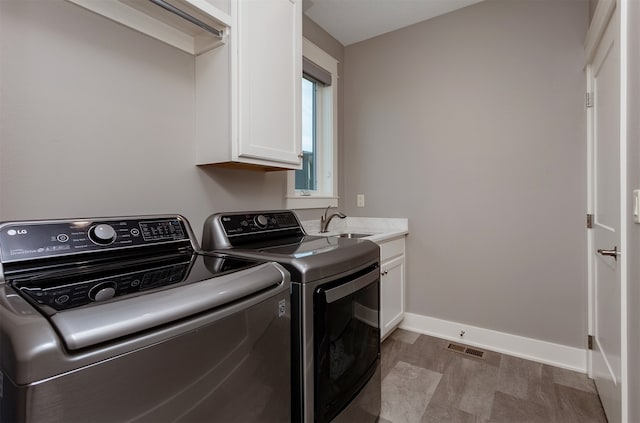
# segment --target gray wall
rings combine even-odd
[[[628,346],[629,401],[629,422],[640,422],[640,371],[640,361],[636,358],[640,356],[640,259],[640,225],[633,223],[633,215],[629,212],[628,229],[628,250],[625,255],[628,259]],[[628,1],[629,11],[628,26],[629,30],[628,89],[628,184],[629,190],[628,205],[633,205],[631,191],[640,188],[640,119],[636,118],[640,115],[640,79],[636,76],[640,75],[640,26],[636,23],[640,22],[640,1]]]
[[[193,57],[65,1],[1,0],[0,5],[0,121],[0,220],[162,213],[182,213],[189,219],[199,236],[205,216],[217,211],[282,208],[285,189],[285,172],[266,173],[194,166],[194,62]],[[309,36],[322,47],[325,42],[335,50],[329,39],[317,30]],[[301,212],[302,218],[318,218],[319,210]]]
[[[409,217],[410,234],[407,240],[407,311],[576,347],[584,347],[587,331],[586,235],[585,224],[586,196],[585,85],[583,43],[588,23],[587,1],[488,1],[345,48],[345,202],[348,215]],[[353,201],[358,193],[366,194],[366,208],[356,208]]]

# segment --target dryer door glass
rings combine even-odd
[[[314,294],[314,339],[315,387],[315,419],[319,422],[330,421],[343,410],[369,380],[375,371],[380,349],[379,336],[379,269],[376,267],[364,275],[360,275],[356,278],[339,284],[328,284],[318,288]]]

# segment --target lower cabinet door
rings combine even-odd
[[[404,255],[383,263],[381,267],[381,294],[380,298],[381,306],[381,339],[383,339],[404,319]]]

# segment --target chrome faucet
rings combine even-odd
[[[325,210],[323,215],[321,216],[320,223],[320,233],[324,233],[328,232],[328,227],[330,222],[333,218],[337,216],[341,219],[343,219],[347,217],[346,215],[340,212],[335,213],[330,216],[327,219],[327,215],[329,208],[332,206],[328,206]]]

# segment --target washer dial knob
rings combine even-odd
[[[116,238],[116,233],[115,229],[111,226],[107,224],[99,224],[92,227],[89,231],[88,235],[90,240],[96,244],[101,245],[107,245],[112,243]]]
[[[96,285],[91,288],[88,294],[90,299],[95,302],[105,301],[114,297],[116,292],[116,286],[115,282],[104,282]]]
[[[263,215],[259,215],[255,217],[254,221],[257,226],[262,229],[266,228],[268,223],[268,219]]]

